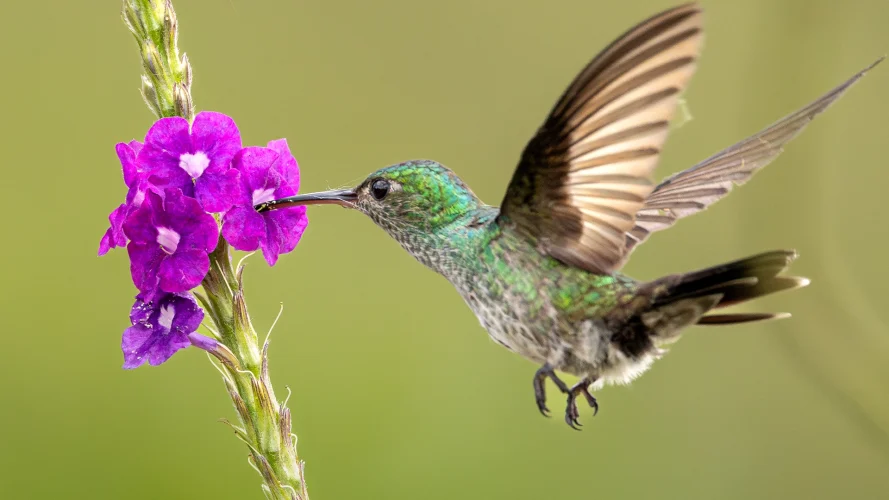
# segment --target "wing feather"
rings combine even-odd
[[[626,253],[627,235],[636,225],[635,216],[653,190],[652,172],[657,164],[679,97],[693,73],[702,42],[702,11],[696,4],[687,4],[660,13],[634,27],[616,40],[585,67],[564,93],[537,134],[526,147],[506,194],[498,222],[507,227],[512,227],[530,237],[541,251],[567,263],[593,272],[608,273],[616,269]]]
[[[802,132],[811,121],[838,99],[855,83],[884,58],[879,59],[849,79],[801,109],[785,117],[758,133],[706,159],[692,167],[667,178],[655,188],[635,216],[635,226],[627,234],[626,246],[628,256],[634,247],[645,241],[651,233],[668,228],[681,218],[700,212],[728,194],[734,186],[746,183],[756,172],[770,163],[782,152],[785,145]]]

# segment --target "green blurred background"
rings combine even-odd
[[[584,432],[571,432],[559,418],[543,419],[534,406],[529,382],[536,367],[490,342],[467,307],[445,281],[423,268],[361,215],[336,208],[311,209],[311,225],[299,248],[271,270],[256,256],[247,270],[246,287],[257,328],[268,329],[282,301],[286,310],[272,338],[272,377],[281,395],[287,385],[312,499],[762,498],[887,498],[889,491],[889,331],[883,314],[889,289],[889,229],[885,223],[889,128],[889,63],[882,64],[816,122],[771,166],[717,207],[658,235],[636,252],[626,271],[641,279],[696,268],[772,248],[797,248],[802,256],[793,271],[814,279],[811,288],[757,302],[757,309],[791,311],[793,320],[690,333],[633,386],[601,390],[599,417],[583,416]],[[216,419],[235,415],[217,373],[198,350],[183,351],[163,367],[123,371],[119,343],[134,293],[124,250],[101,259],[94,255],[109,212],[125,195],[113,143],[142,137],[153,120],[138,94],[140,63],[134,42],[120,19],[118,1],[3,2],[2,56],[3,218],[0,373],[6,387],[0,407],[0,498],[261,498],[258,475],[247,466],[244,446]],[[303,170],[303,191],[350,185],[380,166],[414,158],[434,158],[455,169],[487,202],[498,204],[522,147],[578,69],[611,39],[636,22],[672,4],[668,1],[304,2],[281,0],[177,0],[182,45],[195,67],[194,97],[199,109],[225,111],[237,120],[247,145],[287,136]],[[809,102],[889,50],[889,2],[882,0],[706,0],[708,41],[687,99],[694,119],[673,132],[659,174],[666,175],[698,161]]]

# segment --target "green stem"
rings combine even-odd
[[[298,457],[291,429],[290,411],[277,400],[269,377],[268,364],[268,342],[260,347],[257,334],[249,317],[241,279],[243,268],[233,269],[228,245],[221,239],[219,246],[211,255],[211,269],[203,283],[207,298],[214,312],[211,317],[221,337],[220,342],[230,351],[232,359],[217,355],[221,362],[226,384],[240,419],[240,426],[231,424],[237,435],[248,445],[251,463],[261,474],[265,482],[263,489],[269,499],[309,499],[303,478],[303,464]]]
[[[269,376],[267,342],[261,346],[249,316],[241,278],[244,267],[233,268],[229,246],[220,235],[217,247],[210,255],[210,269],[202,284],[204,294],[196,294],[213,324],[219,345],[213,354],[221,365],[220,371],[238,415],[238,424],[227,422],[248,448],[250,462],[263,478],[262,488],[267,498],[275,500],[308,500],[303,473],[305,464],[299,460],[296,450],[296,439],[291,430],[291,415],[289,409],[277,401]],[[123,0],[123,18],[139,45],[143,63],[142,94],[148,107],[159,117],[181,116],[191,122],[195,116],[190,89],[192,80],[191,66],[185,55],[180,56],[177,44],[178,22],[170,0]]]

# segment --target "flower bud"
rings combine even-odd
[[[183,54],[181,59],[182,73],[182,83],[186,88],[190,90],[192,83],[192,78],[193,78],[191,65],[186,54]]]
[[[166,55],[172,63],[178,63],[178,25],[176,15],[171,2],[167,0],[164,4],[163,24],[162,33],[162,38]]]
[[[157,117],[163,117],[162,110],[158,95],[154,86],[149,78],[145,75],[141,75],[142,82],[141,91],[143,98],[148,106]]]
[[[128,0],[123,3],[122,14],[124,21],[128,28],[138,40],[148,38],[148,30],[144,22],[137,2],[133,0]]]
[[[161,81],[163,78],[163,72],[164,66],[161,56],[154,43],[150,41],[148,41],[142,45],[142,53],[143,65],[148,75],[157,82]]]
[[[194,108],[189,90],[183,84],[175,84],[173,88],[174,92],[174,101],[175,111],[177,115],[185,118],[190,121],[194,118]]]

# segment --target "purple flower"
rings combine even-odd
[[[144,147],[138,155],[138,163],[150,167],[148,180],[159,188],[180,188],[184,194],[196,198],[207,212],[224,212],[233,205],[238,186],[238,172],[230,166],[232,158],[241,148],[241,140],[238,128],[232,119],[224,114],[213,112],[201,112],[196,116],[192,125],[180,117],[163,118],[157,121],[147,133]]]
[[[110,213],[108,217],[110,225],[101,239],[98,254],[100,256],[104,255],[113,248],[126,246],[127,241],[123,231],[123,224],[128,212],[128,208],[126,204],[122,204]]]
[[[156,366],[166,361],[177,351],[192,344],[189,335],[199,335],[194,333],[203,319],[204,313],[189,293],[161,293],[152,301],[144,301],[141,294],[137,297],[130,314],[131,326],[124,331],[121,346],[124,356],[124,369],[132,369],[142,365],[147,360],[151,365]]]
[[[136,161],[136,157],[144,145],[136,140],[129,143],[118,143],[115,148],[122,167],[124,181],[128,189],[126,201],[109,214],[110,226],[100,241],[98,255],[103,255],[113,248],[125,246],[127,242],[122,227],[127,216],[141,204],[145,191],[148,187],[143,174],[140,170]]]
[[[252,207],[256,204],[296,194],[299,186],[299,168],[288,147],[285,139],[270,141],[267,148],[257,147],[244,148],[233,158],[233,166],[240,171],[240,189],[234,207],[224,215],[222,233],[226,240],[237,250],[251,251],[261,248],[268,265],[274,265],[280,254],[290,252],[295,248],[308,224],[305,207],[292,207],[258,214]]]
[[[204,211],[196,200],[187,197],[178,189],[165,189],[163,198],[153,191],[148,191],[142,205],[128,216],[123,226],[125,235],[131,240],[127,248],[131,262],[131,272],[134,283],[147,300],[151,301],[156,292],[183,292],[198,286],[209,270],[209,253],[215,249],[218,239],[218,227],[215,219]]]

